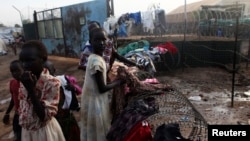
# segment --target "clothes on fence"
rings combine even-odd
[[[135,25],[141,24],[142,20],[141,22],[141,12],[134,12],[136,13],[131,13],[129,14],[129,18],[131,18],[135,21]]]
[[[121,113],[113,122],[107,136],[108,141],[121,141],[127,136],[129,132],[137,123],[142,121],[144,120],[151,115],[152,115],[158,112],[158,106],[153,97],[147,97],[147,98],[136,100],[135,101],[130,103]]]
[[[145,40],[138,40],[140,41],[133,42],[126,45],[125,47],[120,48],[119,47],[117,51],[118,53],[119,54],[123,56],[128,53],[128,52],[133,51],[137,49],[142,48],[148,49],[149,47],[149,41]]]
[[[153,137],[151,131],[149,123],[145,120],[141,122],[138,122],[129,132],[125,137],[123,141],[153,141]]]
[[[178,53],[178,49],[173,43],[169,42],[164,42],[166,43],[159,44],[154,47],[157,47],[164,48],[168,50],[168,52],[173,53],[171,54],[175,54]]]
[[[146,12],[141,12],[141,15],[143,27],[143,31],[147,33],[153,34],[153,33],[155,26],[154,27],[153,12],[151,11],[144,11]]]
[[[156,74],[156,69],[153,61],[147,53],[151,53],[149,52],[141,52],[129,51],[131,52],[127,53],[124,57],[132,61],[138,63],[136,64],[140,64],[144,66],[144,70],[148,72],[152,75],[154,75],[155,72]]]
[[[184,138],[181,133],[180,128],[178,123],[171,123],[169,124],[163,124],[158,127],[157,126],[156,132],[154,136],[154,141],[178,141],[176,140],[181,141],[192,141],[188,139],[186,139]]]
[[[125,22],[123,23],[119,26],[118,35],[120,37],[127,37],[128,36],[126,27],[126,23]]]

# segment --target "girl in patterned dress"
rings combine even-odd
[[[20,102],[19,109],[19,123],[22,127],[22,137],[21,137],[23,141],[65,141],[63,133],[60,126],[54,116],[57,114],[60,95],[60,81],[49,73],[48,69],[44,68],[43,65],[47,60],[48,55],[46,48],[43,43],[37,40],[33,40],[25,42],[19,55],[19,60],[23,63],[24,72],[21,77],[21,83],[19,91],[19,98]]]

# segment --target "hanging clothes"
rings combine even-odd
[[[134,19],[135,23],[135,25],[141,24],[142,23],[141,18],[141,12],[137,12],[135,13],[131,13],[129,14],[129,18],[130,18]]]

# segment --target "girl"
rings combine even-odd
[[[49,74],[49,71],[45,68],[43,66],[47,59],[47,52],[46,48],[43,43],[37,40],[33,40],[25,42],[19,55],[19,60],[23,63],[24,72],[21,77],[21,81],[19,97],[20,101],[19,112],[19,122],[22,127],[22,140],[25,141],[65,141],[61,128],[54,116],[57,114],[59,100],[60,94],[60,81],[53,76]]]
[[[8,124],[10,116],[9,115],[14,106],[15,110],[15,112],[12,124],[15,137],[14,141],[21,141],[21,129],[22,129],[20,125],[19,124],[19,113],[18,115],[19,102],[18,98],[19,92],[20,82],[20,78],[23,72],[23,70],[21,62],[19,60],[15,60],[10,63],[10,71],[14,79],[10,80],[9,86],[11,95],[11,100],[9,104],[9,106],[4,116],[3,120],[4,124]]]
[[[125,81],[120,80],[116,80],[107,85],[107,66],[105,61],[102,56],[106,45],[107,35],[104,29],[100,28],[96,28],[91,31],[90,36],[90,43],[93,47],[93,54],[89,55],[85,76],[81,100],[81,141],[105,141],[107,133],[110,127],[111,122],[111,118],[109,108],[108,91],[121,84]]]

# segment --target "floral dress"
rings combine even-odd
[[[80,125],[81,131],[81,141],[105,141],[107,133],[110,127],[111,121],[111,117],[109,109],[109,105],[108,94],[109,92],[104,93],[100,93],[98,89],[94,74],[98,71],[97,70],[102,72],[106,84],[107,75],[106,64],[102,56],[99,56],[95,54],[91,54],[89,57],[86,71],[81,100],[81,121]]]
[[[63,133],[59,124],[55,118],[54,116],[57,114],[58,106],[60,95],[60,81],[56,78],[49,74],[49,71],[46,69],[44,69],[39,78],[36,84],[36,86],[37,96],[40,97],[40,100],[43,104],[45,108],[45,120],[41,121],[33,109],[34,108],[32,103],[28,96],[27,90],[25,88],[22,84],[20,85],[19,98],[20,102],[19,109],[19,123],[22,127],[22,141],[65,141],[65,139]]]

